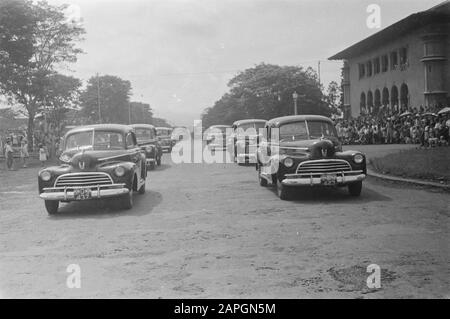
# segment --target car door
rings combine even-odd
[[[135,163],[138,168],[138,170],[140,173],[141,178],[145,178],[145,173],[142,172],[146,169],[142,162],[142,155],[140,147],[138,146],[136,138],[134,133],[132,132],[128,132],[125,139],[127,152],[128,152],[130,160],[134,163]]]

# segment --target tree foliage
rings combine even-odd
[[[203,126],[207,127],[214,124],[230,124],[236,120],[248,118],[256,118],[267,119],[294,114],[294,103],[292,95],[294,91],[298,93],[298,114],[317,114],[330,116],[330,109],[324,99],[315,71],[311,68],[305,68],[293,66],[281,66],[261,63],[240,73],[229,81],[228,86],[230,90],[225,94],[213,106],[206,109],[202,114]]]
[[[108,75],[104,75],[102,76],[96,76],[92,77],[88,80],[88,84],[86,90],[82,92],[80,99],[84,114],[94,122],[111,123],[117,123],[128,124],[129,120],[129,108],[130,106],[129,97],[131,93],[131,83],[116,76]]]
[[[134,124],[152,124],[153,122],[153,113],[151,108],[149,104],[140,102],[131,102],[130,104],[131,110],[130,108],[131,116],[131,123]]]
[[[64,13],[68,5],[51,5],[44,1],[35,2],[27,0],[2,0],[0,4],[0,92],[24,107],[28,116],[28,129],[29,145],[32,146],[32,140],[34,125],[34,118],[39,109],[50,99],[49,93],[52,85],[52,77],[57,73],[56,68],[68,62],[75,62],[77,55],[82,52],[76,45],[82,38],[84,31],[83,27],[78,24],[68,21]]]

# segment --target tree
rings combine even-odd
[[[131,93],[131,83],[116,76],[105,75],[103,76],[96,76],[89,79],[87,87],[85,91],[83,91],[80,97],[81,105],[84,114],[94,122],[109,123],[117,123],[128,124],[129,120],[129,108],[130,106],[129,97]]]
[[[341,113],[342,101],[342,91],[341,87],[337,82],[333,81],[332,80],[329,84],[327,91],[326,99],[327,105],[331,108],[331,112],[334,114],[339,114]]]
[[[140,123],[141,124],[151,124],[153,119],[153,113],[151,108],[149,104],[144,103],[140,102],[131,102],[130,104],[131,118],[131,123],[136,124]]]
[[[67,20],[64,13],[68,5],[51,5],[44,1],[34,2],[27,0],[5,0],[0,3],[0,93],[4,94],[23,106],[28,116],[28,134],[30,148],[32,148],[33,142],[34,118],[39,108],[43,106],[47,98],[50,78],[55,72],[56,67],[68,62],[75,62],[78,54],[82,52],[75,44],[82,39],[84,32],[83,27]]]
[[[316,72],[311,68],[304,69],[296,66],[280,66],[262,63],[240,73],[229,81],[228,85],[230,89],[228,93],[224,94],[212,107],[206,109],[202,115],[203,123],[205,127],[215,124],[230,124],[236,120],[247,118],[257,118],[268,119],[280,116],[290,115],[294,113],[294,103],[292,95],[295,90],[299,95],[298,104],[299,114],[319,114],[329,116],[330,110],[324,101]]]
[[[69,76],[58,74],[54,74],[49,77],[46,89],[46,106],[49,110],[48,117],[47,117],[50,122],[54,123],[55,127],[60,128],[62,120],[64,119],[67,112],[76,105],[79,98],[81,83],[79,79]]]

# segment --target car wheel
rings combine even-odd
[[[157,166],[160,166],[161,164],[161,156],[162,155],[158,156],[156,160]]]
[[[58,211],[59,205],[59,201],[47,200],[45,200],[45,206],[47,211],[49,215],[53,215],[57,213]]]
[[[144,194],[145,194],[146,189],[146,185],[145,180],[143,184],[141,187],[140,187],[138,191],[140,195],[141,193],[141,195]]]
[[[282,184],[280,180],[277,179],[276,188],[277,186],[277,194],[280,199],[285,200],[289,200],[290,198],[290,189],[286,186]]]
[[[261,175],[261,165],[256,164],[258,165],[258,175],[259,185],[263,187],[267,187],[268,183],[267,179],[263,178]]]
[[[357,181],[359,182],[352,183],[348,185],[348,190],[351,196],[355,196],[356,197],[360,196],[362,188],[362,181]]]
[[[131,188],[128,193],[129,194],[124,195],[122,199],[121,200],[121,206],[125,209],[131,209],[133,206],[133,189]]]

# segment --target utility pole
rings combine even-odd
[[[318,62],[318,79],[319,85],[320,87],[321,82],[320,75],[321,71],[320,70],[320,59]]]
[[[97,80],[97,96],[98,112],[99,122],[101,125],[102,121],[101,115],[100,98],[100,94],[99,79],[99,75],[97,72],[96,76]]]

